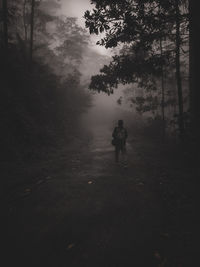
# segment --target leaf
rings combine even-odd
[[[75,248],[75,244],[73,243],[72,243],[67,246],[67,250],[69,250],[73,248],[74,246]]]
[[[29,193],[27,192],[31,192],[31,189],[30,188],[26,188],[24,192]]]
[[[102,33],[104,30],[104,28],[101,24],[99,31],[100,29],[100,33]]]
[[[155,251],[154,256],[156,259],[161,260],[161,256],[158,251]]]

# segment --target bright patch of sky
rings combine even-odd
[[[61,6],[63,14],[65,14],[69,16],[76,17],[77,17],[81,26],[84,26],[84,18],[83,20],[84,12],[87,10],[91,10],[93,6],[91,5],[89,0],[61,0]]]
[[[67,16],[76,17],[77,17],[77,21],[80,26],[84,28],[85,28],[85,20],[83,17],[86,10],[91,10],[95,7],[94,6],[90,4],[90,0],[60,0],[62,1],[57,2],[61,4],[61,13]],[[101,37],[100,36],[92,35],[91,34],[91,38],[92,48],[100,54],[110,56],[111,54],[111,50],[109,49],[107,49],[101,46],[97,46],[96,43]]]
[[[108,64],[112,55],[111,49],[107,49],[101,46],[96,45],[97,40],[101,39],[101,36],[91,35],[91,48],[94,52],[89,53],[89,55],[85,54],[83,62],[80,68],[81,72],[83,75],[83,79],[90,80],[91,75],[95,75],[104,64]],[[71,17],[76,17],[78,23],[81,27],[85,28],[85,20],[83,17],[86,10],[91,10],[95,7],[90,4],[90,0],[50,0],[57,2],[62,7],[58,9],[58,13],[64,15]],[[113,95],[108,96],[104,93],[96,94],[93,99],[93,103],[97,113],[104,111],[105,114],[109,114],[109,113],[114,111],[117,106],[117,100],[122,94],[122,88],[118,88]],[[98,52],[99,56],[96,55]]]

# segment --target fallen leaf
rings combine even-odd
[[[161,256],[158,251],[155,251],[154,255],[156,259],[161,260]]]
[[[72,249],[75,245],[73,242],[71,245],[70,243],[67,247],[67,251],[68,250]]]
[[[32,191],[31,190],[30,188],[29,188],[27,188],[23,191],[27,193]]]

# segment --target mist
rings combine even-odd
[[[36,267],[139,267],[190,267],[195,265],[194,251],[196,251],[196,211],[197,182],[200,172],[199,156],[200,140],[199,136],[200,114],[198,79],[199,61],[199,42],[196,37],[199,33],[198,10],[196,1],[158,0],[149,1],[95,0],[0,0],[0,57],[1,91],[0,106],[1,128],[0,149],[1,198],[3,227],[2,242],[6,266]]]

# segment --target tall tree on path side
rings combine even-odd
[[[192,128],[194,134],[197,138],[197,140],[199,139],[200,129],[200,99],[199,80],[200,58],[200,48],[199,50],[200,45],[199,34],[200,30],[199,21],[199,16],[198,1],[194,0],[189,0],[189,60],[190,72],[189,76],[190,86],[190,108],[191,112]]]
[[[4,46],[7,50],[8,46],[8,13],[7,0],[3,0],[3,28],[4,42]]]
[[[119,82],[126,83],[134,82],[140,79],[144,79],[143,75],[161,75],[164,64],[168,64],[166,58],[171,57],[175,54],[175,61],[179,110],[178,123],[181,136],[184,131],[183,102],[180,63],[180,51],[182,43],[181,34],[184,19],[188,17],[180,12],[182,1],[178,0],[160,1],[161,0],[149,1],[124,1],[120,0],[106,1],[92,0],[96,7],[91,14],[88,10],[85,14],[86,22],[86,27],[90,28],[90,33],[98,34],[105,31],[105,36],[98,44],[103,45],[107,48],[116,46],[122,44],[129,44],[131,53],[126,59],[123,54],[114,58],[109,67],[105,67],[100,72],[102,74],[92,77],[91,87],[96,86],[97,90],[101,90],[110,93],[109,87],[115,87]],[[173,48],[165,49],[158,55],[155,50],[162,38],[171,42]],[[136,54],[139,48],[147,52],[149,58],[141,57],[137,59],[131,56],[134,50]],[[163,98],[162,105],[164,109]]]
[[[180,13],[179,6],[180,2],[179,0],[175,0],[175,6],[176,24],[176,77],[178,96],[178,100],[179,106],[178,104],[179,110],[179,116],[178,120],[179,126],[180,135],[182,136],[184,133],[184,127],[183,108],[183,101],[182,84],[180,66],[180,47],[181,43],[180,32]]]
[[[35,0],[31,0],[31,12],[30,27],[30,60],[32,63],[33,55],[33,50],[34,34],[34,21],[35,5]]]

